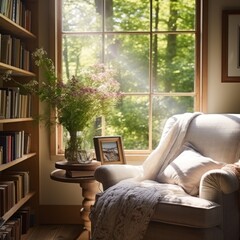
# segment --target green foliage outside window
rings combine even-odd
[[[110,116],[105,117],[104,135],[122,135],[125,149],[142,150],[150,150],[156,147],[160,138],[162,129],[166,119],[173,114],[194,111],[196,59],[195,52],[196,38],[195,25],[195,0],[189,0],[80,0],[63,0],[62,32],[62,46],[63,52],[62,73],[65,80],[69,79],[72,75],[78,75],[78,71],[83,67],[98,62],[103,62],[117,71],[123,97]],[[89,134],[100,134],[93,129],[89,129]]]

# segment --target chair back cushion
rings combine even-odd
[[[203,156],[208,157],[216,161],[228,163],[234,163],[240,159],[240,114],[204,114],[196,117],[191,123],[186,134],[185,141],[187,143],[191,143]]]

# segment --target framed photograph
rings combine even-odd
[[[240,10],[224,10],[222,16],[222,82],[240,82]]]
[[[102,164],[124,164],[126,163],[123,148],[122,140],[121,136],[108,136],[104,137],[93,137],[95,150],[97,161],[101,161]]]

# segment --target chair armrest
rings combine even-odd
[[[200,184],[199,193],[199,197],[202,198],[218,203],[222,202],[221,201],[221,194],[230,194],[238,190],[239,188],[239,181],[237,177],[233,171],[228,171],[221,169],[215,169],[210,171],[209,171],[202,176]]]
[[[123,165],[113,164],[111,165],[103,165],[97,168],[94,175],[96,180],[103,184],[103,188],[104,190],[114,185],[120,181],[128,178],[132,178],[142,175],[143,171],[142,166],[127,165]]]

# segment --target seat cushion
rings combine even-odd
[[[161,193],[161,199],[160,203],[158,203],[153,215],[151,218],[151,221],[159,222],[184,226],[200,228],[208,228],[220,225],[222,218],[222,210],[221,206],[213,202],[197,197],[192,196],[186,193],[180,186],[171,184],[165,184],[152,181],[151,182],[152,185],[158,184],[158,188]]]

